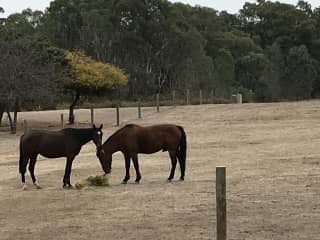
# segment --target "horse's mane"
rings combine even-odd
[[[87,138],[92,136],[93,130],[93,128],[66,128],[61,130],[65,133],[64,134],[75,136],[78,142],[81,142],[86,141]]]
[[[92,132],[93,128],[65,128],[61,130],[63,131],[63,132],[67,134],[76,134],[74,135]]]
[[[116,135],[123,131],[123,130],[128,128],[130,127],[139,126],[135,124],[126,124],[125,126],[119,129],[110,136],[109,137],[105,142],[106,143],[108,143],[111,139],[112,138]]]

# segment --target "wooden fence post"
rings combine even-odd
[[[211,92],[210,96],[211,94],[211,104],[214,104],[214,92],[212,88]]]
[[[93,126],[94,122],[94,108],[92,107],[90,108],[91,118],[91,126]]]
[[[117,104],[116,109],[116,123],[118,127],[120,124],[120,112],[119,108],[120,108],[119,104]]]
[[[28,132],[27,131],[27,121],[25,118],[23,121],[23,125],[24,133]]]
[[[156,96],[156,98],[157,104],[156,102],[157,106],[157,112],[161,111],[160,110],[160,97],[159,92]]]
[[[242,104],[242,94],[238,93],[239,94],[236,94],[237,103],[240,104]]]
[[[199,93],[199,103],[201,106],[202,102],[202,90],[200,90]]]
[[[172,102],[173,102],[172,104],[175,108],[176,106],[175,97],[176,93],[173,89],[172,96]]]
[[[63,113],[60,115],[61,125],[62,130],[64,127],[64,115]]]
[[[141,119],[141,101],[139,97],[138,104],[138,118]]]
[[[224,167],[216,167],[216,207],[217,227],[217,240],[226,240],[227,230],[227,226],[226,219],[227,221],[226,208],[226,168]]]
[[[187,89],[187,105],[190,105],[190,91],[191,90]]]

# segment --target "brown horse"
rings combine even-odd
[[[172,167],[168,180],[171,181],[174,177],[175,170],[178,158],[180,166],[181,174],[180,180],[184,180],[185,173],[186,151],[187,144],[186,139],[186,135],[184,129],[180,126],[173,125],[169,124],[157,125],[147,127],[143,127],[133,124],[129,124],[120,129],[107,139],[101,148],[97,148],[97,155],[104,171],[107,174],[111,172],[112,154],[116,152],[120,151],[124,154],[126,172],[122,183],[126,184],[130,177],[129,173],[130,165],[130,159],[132,159],[136,173],[136,178],[135,182],[138,183],[141,179],[141,175],[139,170],[138,153],[151,154],[160,151],[168,151],[171,159]]]
[[[66,163],[65,172],[63,180],[63,187],[72,187],[70,179],[72,164],[73,160],[79,153],[83,145],[92,140],[95,144],[97,148],[101,148],[102,142],[102,124],[98,129],[94,124],[92,128],[84,128],[80,129],[70,128],[66,128],[59,131],[35,130],[28,130],[20,139],[20,150],[19,171],[21,175],[24,190],[26,188],[25,181],[25,175],[27,166],[30,158],[29,168],[30,174],[34,185],[38,188],[41,188],[37,183],[34,173],[34,170],[38,154],[48,158],[54,158],[65,157],[67,158]]]

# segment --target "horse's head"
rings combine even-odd
[[[103,131],[102,133],[103,124],[99,125],[101,126],[97,128],[94,123],[93,126],[93,131],[94,129],[92,139],[96,146],[98,148],[102,146],[102,141]]]
[[[96,154],[99,159],[101,165],[105,173],[105,174],[109,174],[111,172],[112,154],[105,151],[103,147],[104,146],[99,146],[101,147],[97,147],[97,152]]]

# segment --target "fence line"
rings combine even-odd
[[[158,92],[156,95],[156,111],[160,113],[160,105],[171,106],[175,107],[181,105],[200,104],[198,105],[205,104],[214,104],[217,99],[215,95],[215,91],[213,89],[204,91],[201,89],[198,90],[198,100],[196,96],[196,92],[189,89],[185,89],[184,91],[174,90],[170,94],[160,95]],[[238,93],[230,95],[230,100],[229,98],[228,103],[234,103],[243,104],[243,99],[242,94]],[[144,104],[142,102],[140,97],[135,105],[137,108],[137,115],[138,119],[142,119],[142,108]],[[116,126],[120,126],[120,102],[118,102],[116,106]],[[95,119],[95,110],[93,104],[90,107],[90,122],[93,126]],[[62,112],[60,115],[60,126],[62,129],[65,128],[64,114]],[[23,121],[22,125],[24,131],[26,128],[24,127],[25,123]],[[161,97],[161,103],[159,102]],[[152,106],[151,104],[147,106]]]

